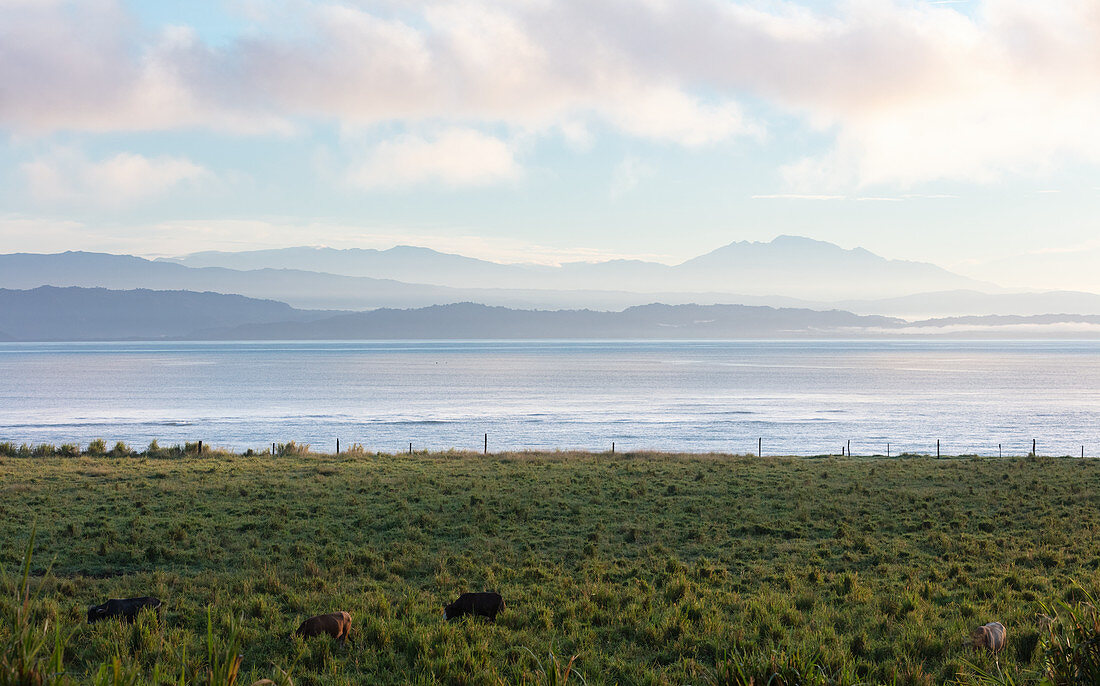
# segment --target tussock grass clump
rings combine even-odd
[[[31,451],[31,456],[36,458],[43,457],[50,457],[59,453],[55,445],[43,443],[33,447]]]
[[[305,456],[310,454],[310,444],[299,444],[293,441],[281,444],[277,444],[276,449],[276,455],[280,457],[296,457]]]
[[[170,446],[160,446],[157,440],[153,439],[142,456],[152,459],[179,458],[187,456],[187,446],[191,446],[193,452],[197,453],[197,443],[187,443],[183,445],[178,444]]]

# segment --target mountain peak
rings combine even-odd
[[[770,245],[776,245],[780,246],[789,245],[806,245],[829,246],[839,248],[834,244],[829,242],[802,236],[787,234],[782,234],[777,236],[770,241]]]

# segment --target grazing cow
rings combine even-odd
[[[444,608],[444,616],[447,621],[466,615],[480,616],[485,617],[494,622],[497,614],[505,608],[505,602],[500,594],[493,592],[482,592],[478,593],[464,593],[455,601]]]
[[[140,597],[124,599],[110,599],[103,604],[90,607],[87,614],[88,623],[92,623],[109,618],[123,618],[129,623],[133,623],[137,615],[141,610],[147,608],[153,610],[162,607],[162,602],[154,597]]]
[[[995,654],[999,653],[1006,645],[1006,630],[1002,623],[996,622],[991,622],[977,628],[971,633],[971,644],[973,648],[979,650],[983,649]]]
[[[299,626],[294,634],[308,638],[325,634],[342,642],[348,639],[351,626],[351,615],[347,612],[341,611],[328,614],[310,617]]]

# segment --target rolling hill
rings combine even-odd
[[[43,286],[29,290],[0,289],[0,328],[8,340],[35,341],[89,341],[174,338],[184,336],[198,329],[255,324],[266,322],[294,322],[331,316],[332,312],[312,312],[295,309],[284,303],[208,292],[135,290],[117,290]]]

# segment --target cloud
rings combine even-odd
[[[594,119],[634,136],[698,145],[758,131],[731,97],[702,97],[674,78],[652,78],[622,56],[575,51],[570,36],[548,34],[536,25],[555,9],[539,3],[429,3],[394,14],[386,2],[363,2],[361,7],[329,2],[293,4],[267,21],[261,11],[252,19],[260,23],[226,46],[207,46],[187,27],[168,27],[153,34],[132,19],[116,1],[96,0],[86,3],[0,4],[0,124],[20,132],[148,130],[200,127],[235,133],[292,133],[303,119],[359,127],[395,122],[472,121],[537,130],[559,128],[570,139],[583,138],[584,120]],[[598,43],[588,39],[584,50],[601,52]]]
[[[843,195],[819,194],[801,194],[779,193],[777,194],[763,194],[751,196],[751,199],[782,199],[805,200],[842,200],[847,198]]]
[[[406,135],[381,143],[368,153],[366,160],[350,169],[347,179],[351,185],[365,189],[405,187],[428,183],[438,183],[448,187],[469,187],[491,185],[514,180],[521,176],[521,170],[508,143],[499,139],[473,130],[453,128],[442,131],[431,139],[413,135]]]
[[[401,122],[415,130],[427,124],[466,127],[500,126],[527,131],[555,130],[582,144],[594,123],[630,136],[696,147],[764,133],[763,115],[791,116],[834,139],[828,152],[790,161],[782,170],[792,190],[892,185],[904,188],[935,179],[992,182],[1007,174],[1040,175],[1067,160],[1100,163],[1100,24],[1100,5],[1093,0],[975,0],[962,12],[956,4],[915,0],[842,0],[813,9],[790,0],[604,0],[554,0],[399,3],[390,1],[285,3],[279,11],[254,12],[250,29],[214,47],[184,27],[149,31],[114,0],[32,3],[0,2],[0,125],[19,132],[146,130],[202,127],[235,133],[290,133],[319,121],[360,128]]]
[[[1005,335],[1032,335],[1051,336],[1071,334],[1085,334],[1100,335],[1100,324],[1067,321],[1048,323],[984,324],[947,324],[935,326],[910,326],[903,328],[890,328],[870,327],[858,330],[865,333],[894,336],[935,335],[983,334],[988,336]]]
[[[811,200],[853,200],[859,202],[900,202],[910,200],[925,200],[954,199],[959,196],[951,194],[902,194],[894,196],[861,196],[851,197],[846,195],[832,194],[792,193],[777,193],[773,194],[765,194],[751,195],[751,199]]]
[[[163,130],[198,126],[233,132],[289,132],[293,129],[282,114],[270,112],[266,107],[237,108],[216,93],[213,84],[199,73],[224,67],[187,27],[169,27],[150,35],[116,0],[20,2],[0,2],[0,124],[18,132],[39,133],[62,130],[99,132]]]
[[[21,168],[27,182],[30,193],[37,201],[51,203],[68,203],[114,207],[128,205],[162,196],[179,187],[199,182],[213,175],[208,170],[186,159],[166,156],[151,158],[131,153],[121,153],[99,161],[91,161],[79,153],[66,149],[57,149],[48,154],[23,164]]]
[[[835,142],[829,153],[796,161],[783,169],[793,187],[808,187],[889,184],[904,187],[939,179],[990,183],[1010,174],[1041,175],[1068,158],[1100,163],[1100,136],[1090,122],[1100,116],[1100,94],[1091,84],[1100,79],[1100,6],[1086,0],[1060,0],[1038,4],[1019,0],[988,0],[976,4],[972,18],[947,8],[914,3],[849,1],[838,25],[820,24],[821,35],[803,45],[807,81],[822,87],[782,87],[772,92],[775,100],[802,111],[818,128],[835,133]],[[831,45],[836,53],[831,59],[825,52]]]
[[[657,171],[653,166],[633,156],[629,156],[622,160],[613,171],[610,188],[610,194],[612,198],[618,198],[633,190],[643,180],[654,175]]]

